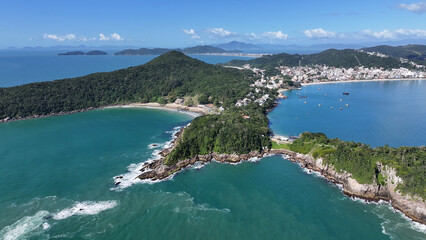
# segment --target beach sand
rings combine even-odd
[[[132,107],[149,108],[153,109],[166,110],[179,111],[186,112],[192,115],[202,115],[212,114],[216,113],[210,110],[206,107],[196,106],[192,106],[190,107],[174,103],[163,104],[155,103],[132,103],[121,107]]]
[[[365,82],[382,81],[402,81],[419,80],[426,80],[426,78],[409,78],[405,79],[383,79],[359,80],[354,80],[336,81],[330,81],[320,82],[304,83],[300,84],[303,86],[316,85],[325,84],[340,83],[357,82]]]

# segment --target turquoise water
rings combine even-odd
[[[9,87],[33,82],[48,81],[65,78],[76,77],[92,73],[110,71],[137,65],[144,64],[158,56],[116,56],[112,55],[78,56],[57,56],[57,54],[65,51],[34,51],[2,50],[0,53],[0,87]],[[233,59],[250,59],[246,57],[220,56],[205,55],[190,55],[191,57],[213,64],[228,62]]]
[[[401,213],[395,212],[386,204],[366,204],[359,200],[353,200],[343,195],[340,189],[322,178],[305,172],[297,165],[279,156],[267,157],[257,162],[247,162],[237,165],[211,163],[200,169],[186,169],[170,180],[151,184],[146,183],[128,184],[126,188],[118,189],[114,187],[113,177],[122,174],[131,175],[136,164],[151,159],[157,150],[151,143],[163,144],[169,140],[173,131],[191,121],[192,116],[180,113],[147,109],[127,108],[112,108],[62,116],[20,121],[0,124],[0,210],[0,239],[425,239],[426,229],[406,219]]]
[[[268,115],[270,120],[271,128],[276,134],[285,136],[298,135],[304,131],[323,132],[329,137],[336,137],[350,141],[364,142],[373,146],[382,146],[386,144],[396,147],[405,145],[410,146],[426,145],[426,80],[408,81],[381,81],[329,84],[305,86],[300,90],[286,91],[287,99],[281,100],[279,106]],[[343,95],[343,92],[349,92],[349,95]],[[304,95],[308,98],[298,98]]]

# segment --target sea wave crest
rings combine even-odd
[[[14,223],[4,228],[0,232],[0,239],[7,240],[23,239],[40,234],[50,226],[45,224],[45,218],[49,215],[49,211],[38,211],[35,215],[31,216],[26,216],[18,220]]]
[[[53,219],[58,220],[60,220],[68,218],[74,215],[95,215],[103,211],[113,208],[118,205],[117,201],[84,201],[82,202],[78,202],[69,208],[64,209],[53,215]]]

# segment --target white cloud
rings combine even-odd
[[[77,39],[76,35],[72,34],[61,35],[49,34],[43,34],[43,39],[52,40],[60,41],[60,42],[68,40],[77,40]]]
[[[125,39],[121,37],[118,33],[114,33],[112,34],[108,37],[106,36],[102,33],[100,33],[99,36],[99,40],[102,41],[122,41]]]
[[[426,30],[416,29],[400,29],[393,31],[392,31],[385,29],[385,30],[377,32],[376,32],[369,30],[365,30],[361,32],[361,36],[362,35],[366,37],[376,38],[389,39],[395,39],[403,37],[407,38],[426,38]]]
[[[309,29],[304,31],[303,33],[309,38],[317,39],[320,38],[334,38],[338,35],[335,32],[327,31],[321,28],[316,28],[318,29]]]
[[[282,31],[278,31],[274,32],[275,31],[269,31],[271,32],[266,32],[262,34],[262,36],[268,38],[268,39],[279,40],[286,40],[288,38],[288,34],[283,33]]]
[[[426,30],[414,29],[410,29],[406,30],[402,29],[399,29],[394,32],[400,36],[407,36],[419,38],[426,38]]]
[[[238,34],[229,31],[222,28],[209,28],[211,29],[207,29],[207,32],[216,36],[221,37],[229,37],[237,35]]]
[[[399,3],[398,8],[410,11],[416,13],[421,14],[426,13],[426,2],[416,2],[418,3],[406,4],[400,4]]]
[[[100,33],[99,36],[99,40],[102,41],[106,41],[107,39],[107,38],[104,34]]]
[[[186,34],[190,35],[192,39],[199,39],[200,37],[195,31],[194,29],[183,29],[183,32]]]
[[[105,36],[105,35],[101,33],[99,34],[99,38],[93,37],[88,38],[83,36],[77,36],[74,34],[68,34],[62,35],[50,34],[46,33],[44,34],[43,35],[43,39],[48,40],[52,40],[60,42],[67,41],[79,41],[83,42],[90,41],[97,41],[95,40],[104,41],[121,41],[125,40],[117,33],[114,33],[109,36]]]
[[[390,39],[396,38],[396,36],[395,32],[390,31],[386,29],[385,30],[377,32],[376,32],[369,30],[364,30],[360,33],[363,35],[367,37],[377,38]]]

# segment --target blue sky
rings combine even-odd
[[[78,45],[121,45],[147,47],[177,47],[228,42],[234,40],[255,43],[288,44],[351,43],[382,41],[396,41],[406,39],[426,39],[426,0],[304,0],[292,1],[288,0],[254,1],[217,0],[213,1],[163,0],[148,1],[144,0],[114,1],[110,0],[3,0],[0,3],[0,47],[23,46]]]

